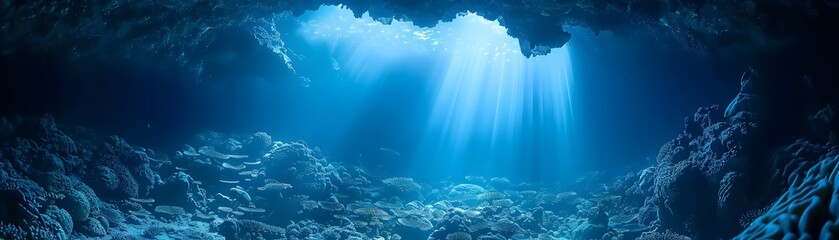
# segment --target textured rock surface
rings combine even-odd
[[[740,91],[725,110],[717,106],[701,108],[692,116],[685,119],[685,129],[678,137],[662,146],[658,156],[656,166],[639,172],[639,176],[631,187],[619,185],[630,198],[639,193],[647,198],[638,217],[645,223],[658,225],[672,233],[703,239],[726,238],[736,235],[753,220],[760,215],[780,196],[787,193],[793,179],[800,178],[808,168],[819,163],[831,146],[836,146],[822,132],[830,132],[829,128],[808,132],[792,127],[782,129],[765,127],[778,125],[777,119],[807,119],[807,116],[787,116],[787,112],[768,108],[766,103],[769,99],[766,84],[754,70],[750,69],[742,75]],[[821,126],[831,126],[831,120],[828,114],[817,114],[808,118],[826,124],[815,124]],[[782,139],[791,136],[803,136],[792,143],[784,143]]]
[[[830,31],[831,13],[836,13],[836,5],[826,0],[806,1],[755,1],[737,2],[715,1],[632,1],[628,0],[614,1],[588,0],[569,1],[491,0],[452,1],[440,0],[419,2],[411,0],[385,1],[253,1],[245,2],[233,1],[141,2],[86,0],[82,1],[29,1],[21,2],[5,1],[0,4],[0,19],[7,23],[1,30],[5,37],[1,43],[4,56],[29,58],[46,52],[73,58],[114,56],[158,58],[178,63],[199,75],[212,60],[207,52],[224,52],[213,48],[219,46],[231,34],[255,34],[251,29],[262,20],[287,11],[299,16],[306,10],[312,10],[323,4],[342,4],[353,10],[356,16],[368,11],[372,17],[386,22],[394,18],[411,20],[417,25],[426,27],[455,18],[458,13],[471,11],[490,19],[496,19],[507,28],[510,35],[519,39],[524,55],[541,54],[565,44],[572,35],[562,29],[564,25],[575,25],[589,28],[596,32],[609,31],[625,34],[652,33],[658,38],[673,38],[692,48],[711,49],[737,44],[778,43],[805,31]]]
[[[339,161],[332,161],[304,142],[273,142],[266,133],[240,135],[209,132],[199,134],[172,157],[131,144],[116,136],[97,140],[96,134],[68,133],[49,116],[36,119],[20,118],[0,118],[0,126],[5,125],[0,147],[0,239],[67,239],[109,236],[119,239],[135,236],[150,238],[200,239],[500,239],[638,239],[799,238],[833,238],[837,234],[839,153],[836,143],[837,120],[829,105],[808,116],[795,116],[811,128],[767,129],[774,117],[785,112],[766,110],[759,99],[771,100],[762,92],[758,75],[751,70],[741,77],[741,89],[726,111],[717,106],[701,108],[685,120],[685,131],[662,147],[655,165],[611,178],[597,172],[583,173],[571,186],[528,184],[493,176],[428,181],[396,176],[381,177]],[[790,137],[764,142],[764,137],[780,132]]]
[[[839,215],[839,172],[837,152],[832,152],[807,171],[806,174],[795,176],[789,189],[768,209],[766,213],[755,220],[744,232],[737,236],[737,239],[803,238],[822,239],[834,239],[839,233],[839,227],[836,223]]]
[[[750,202],[760,201],[760,195],[749,194],[748,189],[758,187],[751,179],[759,178],[764,170],[760,162],[762,146],[757,144],[760,134],[759,130],[760,120],[755,116],[756,107],[740,95],[757,96],[744,86],[725,113],[717,106],[701,108],[691,117],[685,119],[685,129],[683,133],[662,147],[658,157],[658,164],[655,169],[655,183],[652,197],[660,208],[658,214],[662,225],[680,234],[720,234],[724,235],[739,231],[736,224],[731,224],[727,219],[736,219]],[[741,81],[743,86],[750,85],[754,79],[744,77]],[[712,235],[700,237],[717,237]]]

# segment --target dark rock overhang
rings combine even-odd
[[[2,56],[22,61],[47,53],[72,58],[98,57],[165,58],[191,68],[201,68],[204,60],[200,56],[218,38],[230,34],[231,29],[244,28],[284,12],[289,12],[296,16],[324,5],[344,5],[359,16],[366,12],[372,17],[386,22],[393,19],[410,20],[417,26],[430,27],[441,21],[450,21],[462,12],[473,12],[491,20],[497,20],[508,29],[508,33],[520,41],[523,54],[528,56],[548,53],[550,49],[563,46],[572,37],[563,26],[578,26],[590,29],[596,33],[608,31],[621,35],[646,35],[658,39],[673,39],[688,48],[710,52],[733,45],[773,45],[794,41],[804,33],[820,32],[829,34],[839,24],[836,20],[839,4],[833,0],[789,1],[781,0],[757,1],[645,0],[586,0],[570,1],[548,0],[473,0],[463,1],[441,0],[418,1],[412,0],[380,1],[375,0],[269,1],[194,0],[190,1],[107,1],[100,0],[58,1],[37,0],[29,1],[5,0],[0,3],[0,18],[4,22],[0,28]]]

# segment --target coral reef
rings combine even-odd
[[[839,152],[831,152],[803,175],[795,176],[790,187],[766,212],[749,225],[747,229],[737,236],[737,239],[797,238],[834,239],[839,232],[839,227],[836,223],[839,212],[839,183],[837,179],[839,172],[837,165],[839,161]]]
[[[764,134],[760,131],[761,120],[760,93],[757,89],[761,82],[754,70],[748,70],[741,79],[741,91],[724,112],[717,106],[700,108],[693,116],[685,119],[685,131],[662,147],[658,156],[655,168],[641,172],[642,178],[638,180],[639,191],[658,207],[658,218],[662,226],[677,233],[690,235],[702,238],[713,238],[730,235],[743,229],[734,221],[743,213],[744,209],[754,209],[753,203],[762,201],[766,196],[761,194],[754,194],[750,189],[760,189],[759,180],[766,178],[765,166],[760,163],[765,156],[762,152],[765,147],[758,139]],[[651,171],[654,179],[648,179]],[[648,190],[652,181],[652,191]]]
[[[795,186],[808,176],[817,182],[826,177],[806,175],[807,170],[829,162],[825,157],[835,145],[825,133],[833,131],[830,127],[833,120],[829,113],[830,106],[807,118],[813,126],[821,126],[811,132],[800,132],[793,128],[770,132],[764,125],[772,125],[778,114],[787,114],[779,111],[768,111],[765,85],[754,70],[750,69],[741,76],[741,90],[724,111],[717,106],[701,108],[691,117],[685,118],[685,131],[662,147],[655,166],[639,172],[640,177],[632,184],[622,183],[616,186],[626,191],[627,196],[644,196],[643,224],[655,224],[669,232],[660,234],[677,234],[701,239],[724,238],[731,237],[750,227],[741,237],[745,239],[783,237],[783,235],[760,234],[751,223],[764,221],[764,225],[780,219],[778,206],[790,201],[787,197],[797,191]],[[778,141],[783,134],[802,137],[788,144]],[[814,196],[806,196],[798,200],[809,202]],[[765,140],[770,134],[775,141]],[[815,224],[823,224],[822,219],[818,219]],[[645,234],[648,239],[655,235]],[[821,236],[814,232],[811,236]],[[812,227],[813,222],[806,222]]]
[[[726,110],[714,106],[701,108],[685,120],[685,131],[661,147],[655,165],[610,178],[600,172],[581,173],[571,186],[518,184],[504,177],[477,176],[424,182],[407,177],[376,177],[366,173],[364,169],[329,160],[304,142],[278,142],[266,133],[228,135],[216,132],[200,133],[172,157],[130,144],[116,135],[100,139],[91,133],[66,135],[49,115],[37,119],[0,117],[0,212],[0,239],[68,239],[89,238],[124,239],[428,239],[432,240],[511,239],[714,239],[735,237],[739,239],[833,239],[839,231],[839,148],[836,144],[837,121],[831,105],[801,119],[812,127],[803,133],[790,130],[790,141],[760,141],[771,133],[762,126],[771,125],[774,112],[764,109],[761,81],[755,71],[749,70],[741,78],[741,90]]]
[[[340,176],[334,166],[324,160],[317,149],[309,149],[304,141],[286,143],[278,142],[267,154],[262,162],[265,167],[265,177],[291,184],[293,193],[312,195],[328,196],[337,190],[336,184],[340,184],[341,180]]]

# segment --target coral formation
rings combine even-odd
[[[0,119],[0,227],[0,239],[153,238],[192,239],[424,239],[436,240],[585,239],[713,239],[735,237],[739,239],[833,239],[839,231],[839,151],[835,135],[836,116],[830,105],[800,120],[812,125],[808,133],[791,131],[777,141],[759,141],[774,133],[763,127],[773,125],[772,111],[765,110],[762,82],[752,69],[741,77],[741,90],[725,111],[717,106],[703,107],[686,119],[683,132],[661,147],[655,164],[611,178],[599,171],[581,173],[570,186],[518,184],[507,178],[472,176],[461,179],[426,181],[397,176],[379,177],[341,161],[332,161],[304,142],[275,142],[267,133],[228,135],[216,132],[201,133],[170,159],[158,151],[131,145],[117,135],[98,140],[94,134],[66,135],[49,115],[36,119]]]

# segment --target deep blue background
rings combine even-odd
[[[486,173],[432,171],[433,165],[421,171],[406,172],[379,150],[382,146],[395,149],[407,156],[414,154],[423,133],[422,124],[428,113],[424,110],[428,97],[427,70],[433,66],[434,59],[418,58],[387,71],[372,92],[361,93],[366,89],[332,71],[329,53],[324,46],[310,45],[298,36],[289,36],[285,41],[294,51],[306,55],[305,61],[296,62],[297,71],[312,79],[308,87],[284,68],[280,57],[259,45],[251,38],[231,34],[230,39],[220,39],[215,47],[218,52],[232,51],[240,54],[229,62],[212,63],[207,69],[213,76],[197,83],[174,64],[141,61],[55,62],[10,68],[9,76],[17,81],[3,81],[3,112],[36,115],[49,112],[65,123],[86,126],[123,136],[130,142],[170,152],[175,150],[197,133],[206,130],[233,133],[268,132],[278,140],[304,139],[314,146],[319,146],[331,159],[389,166],[392,174],[435,175]],[[596,170],[618,173],[648,165],[660,146],[681,132],[683,119],[701,106],[727,103],[737,93],[739,76],[748,66],[736,61],[720,61],[718,57],[705,55],[640,39],[620,39],[607,34],[596,37],[585,31],[577,31],[570,43],[574,76],[573,97],[577,154],[573,160],[577,172]],[[540,143],[531,139],[561,140],[542,137],[538,130],[522,134],[522,144],[534,154],[521,156],[522,169],[511,173],[497,172],[493,174],[527,178],[535,173],[560,166],[539,161],[540,154],[553,154],[557,149],[540,149]],[[15,66],[15,62],[5,62],[4,66]],[[576,176],[553,176],[559,178]]]

